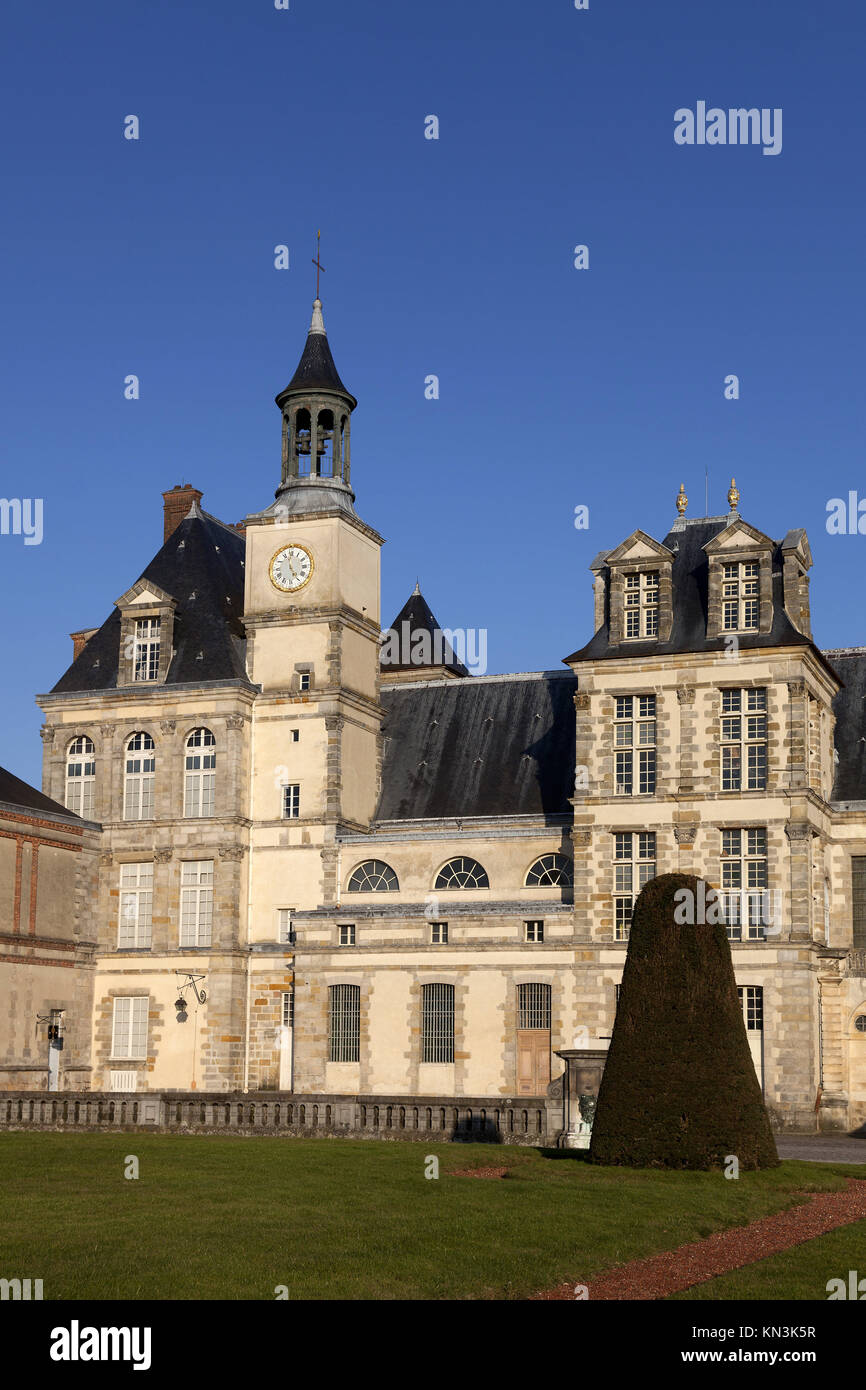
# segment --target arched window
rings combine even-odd
[[[79,736],[70,743],[67,754],[66,775],[66,792],[65,803],[68,810],[85,818],[93,817],[93,809],[95,777],[94,745],[89,737]]]
[[[184,817],[209,817],[214,815],[214,799],[216,755],[215,750],[216,741],[212,732],[205,728],[196,728],[186,740],[184,810]]]
[[[468,889],[489,888],[489,880],[486,872],[480,864],[472,858],[460,857],[451,860],[440,869],[434,885],[435,889]]]
[[[124,820],[147,820],[154,818],[155,745],[151,736],[143,732],[137,732],[130,737],[126,745],[124,803]]]
[[[390,866],[385,862],[374,859],[364,862],[355,868],[348,881],[348,892],[370,892],[399,891],[399,882],[396,874]]]
[[[527,872],[524,886],[551,887],[571,886],[573,881],[573,866],[571,860],[557,852],[540,856],[531,866]]]

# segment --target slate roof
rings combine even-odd
[[[676,524],[661,543],[676,555],[671,568],[673,615],[671,636],[667,642],[630,640],[627,644],[610,645],[609,626],[606,621],[585,646],[566,658],[566,662],[671,654],[687,652],[711,652],[725,649],[725,636],[707,638],[708,576],[708,559],[703,547],[730,524],[731,517],[698,519],[684,519]],[[737,634],[740,649],[759,648],[769,646],[806,646],[821,655],[811,641],[793,625],[784,608],[782,543],[774,544],[772,564],[773,596],[773,627],[769,633]],[[603,561],[605,551],[596,560]]]
[[[316,328],[316,316],[308,334],[302,355],[294,374],[286,388],[275,398],[278,404],[282,403],[284,397],[291,392],[310,392],[321,390],[338,392],[350,399],[357,406],[357,401],[343,384],[336,367],[325,330]]]
[[[14,806],[26,812],[47,813],[53,816],[61,816],[67,820],[81,823],[79,817],[60,804],[40,792],[4,768],[0,767],[0,802]]]
[[[575,713],[573,699],[577,684],[571,673],[547,672],[513,676],[491,676],[384,687],[380,698],[385,710],[382,790],[376,820],[411,820],[432,818],[525,815],[559,816],[570,814],[575,770]]]
[[[440,666],[453,671],[462,676],[468,676],[468,670],[459,660],[445,637],[441,627],[417,586],[391,625],[389,631],[396,634],[396,644],[401,655],[412,656],[414,634],[421,631],[429,634],[429,649],[434,656],[438,651],[442,659],[429,662],[428,666]],[[418,664],[410,660],[397,662],[389,659],[383,668],[390,671],[417,669]],[[404,633],[404,623],[408,625]]]
[[[175,652],[165,680],[168,685],[238,679],[249,685],[243,657],[244,537],[194,506],[189,516],[179,525],[139,578],[152,581],[176,600],[173,644]],[[121,619],[116,607],[52,690],[52,694],[117,688]]]
[[[835,802],[866,800],[866,647],[825,651],[825,656],[845,684],[833,701],[833,708],[836,719],[835,744],[838,760],[831,799]]]

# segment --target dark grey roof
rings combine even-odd
[[[302,355],[294,374],[288,385],[275,398],[278,404],[282,404],[283,400],[288,394],[296,392],[312,392],[320,390],[338,392],[357,405],[357,401],[344,385],[337,370],[325,332],[310,329]]]
[[[244,537],[193,507],[193,514],[184,519],[139,578],[152,581],[176,600],[173,646],[175,650],[166,678],[167,685],[237,679],[249,684],[243,657],[244,552]],[[109,689],[117,686],[121,617],[116,607],[54,687],[52,693]]]
[[[45,812],[55,816],[61,816],[69,821],[81,823],[80,818],[63,806],[34,788],[5,769],[0,766],[0,803],[10,804],[27,812]]]
[[[684,519],[675,525],[661,543],[676,555],[672,565],[672,585],[673,621],[670,639],[666,642],[651,640],[644,642],[629,641],[626,645],[611,645],[609,638],[609,625],[607,620],[585,646],[566,658],[566,662],[623,657],[624,651],[631,657],[725,650],[725,635],[712,639],[707,638],[708,559],[703,547],[730,524],[732,517],[701,519]],[[768,646],[805,646],[817,651],[812,642],[792,624],[784,606],[781,544],[774,542],[773,561],[773,626],[769,633],[737,634],[740,649],[761,648]]]
[[[866,648],[827,651],[823,654],[845,684],[834,698],[833,707],[836,720],[834,739],[837,759],[832,797],[832,801],[851,801],[866,800]]]
[[[382,790],[376,820],[411,820],[432,818],[525,815],[561,816],[570,813],[575,771],[575,679],[568,673],[555,672],[511,677],[486,677],[384,687],[380,698],[385,710]]]
[[[415,633],[426,633],[429,637],[429,647],[435,659],[437,652],[440,659],[425,664],[429,666],[440,666],[453,671],[461,676],[468,676],[468,670],[458,659],[433,613],[417,586],[383,637],[387,639],[390,633],[396,634],[395,644],[401,657],[411,657]],[[410,660],[396,662],[389,660],[383,664],[384,669],[393,671],[414,669],[419,663]]]

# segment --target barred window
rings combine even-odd
[[[615,697],[614,743],[615,747],[615,794],[620,795],[653,795],[656,789],[656,697],[651,695]]]
[[[747,987],[738,987],[737,991],[741,1006],[747,1031],[763,1031],[764,1022],[763,1013],[763,988],[759,986],[751,986]]]
[[[722,918],[726,925],[729,941],[743,940],[743,925],[747,926],[747,940],[762,939],[765,935],[764,911],[768,881],[767,833],[765,828],[722,830],[721,866],[722,870]]]
[[[216,762],[216,739],[209,729],[197,728],[189,736],[186,743],[184,817],[211,817],[214,813],[215,768]]]
[[[722,597],[723,631],[757,631],[759,626],[759,562],[734,562],[722,564]]]
[[[448,944],[448,922],[431,922],[431,944]]]
[[[181,867],[181,922],[180,947],[202,947],[211,945],[213,908],[213,861],[185,861]]]
[[[866,949],[866,856],[852,856],[851,864],[852,872],[852,919],[853,945],[855,949]]]
[[[645,884],[656,876],[656,832],[614,832],[614,923],[616,940],[628,940],[635,898]]]
[[[450,1063],[454,1061],[454,985],[436,983],[422,986],[422,1061],[426,1063]]]
[[[571,860],[557,852],[540,856],[530,867],[525,878],[525,886],[551,887],[570,886],[573,882],[573,865]]]
[[[518,984],[518,1028],[522,1030],[551,1030],[551,988],[549,984],[536,983]]]
[[[658,635],[659,574],[658,570],[639,574],[630,574],[625,576],[624,605],[625,637],[633,639]]]
[[[354,869],[348,881],[348,892],[370,892],[399,891],[399,882],[396,874],[390,866],[385,862],[374,859],[364,862]]]
[[[153,738],[148,733],[138,732],[130,737],[126,745],[124,798],[124,820],[153,820],[154,812],[155,750]]]
[[[434,885],[436,889],[469,889],[490,888],[487,874],[483,867],[473,858],[459,857],[451,860],[440,869]]]
[[[133,681],[156,681],[159,672],[161,620],[157,618],[136,619],[133,647]]]
[[[344,984],[329,987],[329,1062],[358,1062],[360,1042],[360,986]]]
[[[89,737],[79,736],[70,743],[67,753],[66,778],[66,794],[65,803],[68,810],[86,819],[93,816],[95,774],[95,751],[93,742]]]
[[[300,784],[289,784],[283,786],[282,817],[290,819],[295,818],[299,818],[300,811],[299,807],[300,791]]]
[[[118,942],[118,949],[150,949],[151,943],[153,888],[153,863],[122,864],[120,872],[120,900]]]
[[[112,1059],[147,1060],[147,1045],[149,1000],[149,996],[126,996],[115,998],[113,1012],[112,1045]]]
[[[768,739],[767,722],[767,688],[731,689],[721,690],[722,708],[720,731],[721,755],[721,786],[723,791],[738,790],[765,790],[767,786]]]

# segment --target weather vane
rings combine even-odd
[[[316,300],[320,299],[320,272],[324,272],[325,268],[320,264],[320,245],[321,231],[317,230],[317,256],[312,262],[317,268]]]

